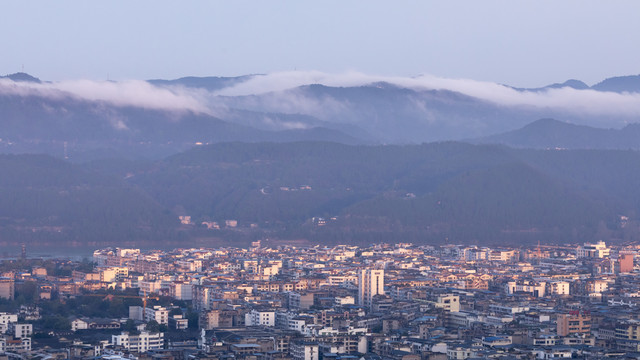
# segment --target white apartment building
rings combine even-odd
[[[127,350],[134,352],[143,353],[153,349],[162,349],[164,342],[164,333],[149,333],[144,331],[137,335],[131,335],[127,332],[123,332],[119,335],[112,335],[112,344],[115,346],[120,346]]]
[[[128,276],[128,267],[108,267],[106,268],[102,268],[99,270],[100,276],[100,281],[105,282],[109,282],[120,281],[124,279]]]
[[[444,309],[445,311],[454,312],[460,312],[460,298],[458,295],[448,294],[443,294],[437,296],[434,303],[435,307]]]
[[[595,293],[597,294],[602,293],[608,290],[609,282],[611,281],[607,280],[596,279],[591,281],[587,282],[585,289],[588,293]]]
[[[148,307],[144,309],[144,313],[145,321],[148,322],[154,320],[159,324],[164,325],[168,325],[168,316],[169,312],[166,308],[159,306],[155,306],[152,308],[148,308]]]
[[[376,295],[384,295],[384,269],[359,269],[358,286],[358,304],[367,307],[371,307],[373,297]]]
[[[244,260],[242,264],[242,268],[249,273],[258,273],[258,260]]]
[[[169,323],[171,327],[180,330],[184,330],[188,328],[188,319],[184,318],[183,315],[173,315],[173,316],[169,318]]]
[[[358,280],[358,276],[352,275],[332,275],[327,278],[329,286],[330,285],[341,285],[349,283],[352,284],[356,284]]]
[[[274,276],[279,274],[280,270],[281,267],[280,267],[276,265],[272,265],[264,267],[260,270],[262,271],[262,275],[267,276]]]
[[[488,260],[493,261],[507,262],[517,260],[518,256],[519,255],[517,251],[513,250],[494,250],[490,251],[488,255],[489,255]]]
[[[458,249],[458,258],[467,261],[475,261],[488,260],[490,251],[492,250],[488,248],[467,247]]]
[[[11,323],[16,323],[18,320],[18,315],[16,314],[12,314],[1,312],[0,313],[0,329],[4,329],[4,331],[8,330],[8,325]]]
[[[527,306],[516,305],[498,304],[491,304],[489,307],[489,311],[492,313],[512,316],[519,313],[523,313],[529,311],[530,308]]]
[[[541,282],[529,281],[525,280],[523,281],[512,281],[508,282],[506,286],[506,290],[507,294],[511,295],[515,293],[520,292],[530,293],[536,297],[544,297],[546,292],[546,282]]]
[[[78,318],[79,319],[74,319],[71,323],[71,330],[75,332],[76,331],[81,330],[88,329],[88,322],[82,319]],[[130,308],[130,313],[131,311],[131,306]],[[130,317],[131,319],[131,314]]]
[[[264,326],[275,327],[276,319],[276,315],[274,311],[259,311],[254,309],[249,312],[245,315],[245,326]]]
[[[312,342],[295,342],[291,344],[291,354],[294,360],[319,360],[319,344]]]
[[[172,296],[178,300],[185,300],[189,301],[193,300],[193,285],[187,283],[177,282],[171,284],[169,288]]]
[[[585,243],[577,248],[576,256],[579,258],[602,258],[610,256],[610,249],[606,247],[606,243],[603,241],[599,241],[595,244]]]
[[[210,310],[212,301],[215,299],[215,288],[208,286],[201,286],[197,285],[192,287],[192,298],[195,308],[201,311],[204,310]]]
[[[159,292],[162,287],[162,282],[159,280],[143,280],[145,281],[140,281],[138,282],[140,290],[140,292],[139,290],[140,295],[146,295]]]
[[[12,323],[10,327],[12,328],[14,335],[14,337],[19,339],[24,338],[30,337],[33,333],[33,325],[31,324],[24,324]]]
[[[15,339],[9,336],[0,337],[0,353],[8,352],[17,353],[22,353],[31,351],[32,347],[31,346],[31,338],[27,337],[18,339]]]
[[[298,317],[288,320],[288,322],[287,329],[297,331],[301,333],[304,333],[306,329],[306,322],[305,318],[299,317]]]
[[[554,281],[549,283],[549,293],[553,295],[569,295],[570,293],[570,283],[566,281]]]
[[[139,255],[140,255],[140,249],[130,249],[120,248],[116,248],[116,256],[121,257],[126,257],[133,258]]]
[[[202,261],[200,260],[196,260],[191,259],[187,260],[179,260],[175,262],[177,269],[182,271],[189,272],[202,272]]]

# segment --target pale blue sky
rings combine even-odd
[[[333,73],[356,71],[378,75],[411,76],[423,73],[452,78],[466,78],[532,87],[576,78],[592,84],[607,77],[640,73],[640,48],[637,43],[640,32],[640,1],[592,1],[586,0],[518,1],[511,0],[429,1],[260,1],[14,1],[0,2],[0,74],[18,72],[24,64],[25,71],[46,80],[79,79],[132,79],[175,78],[185,76],[226,76],[294,70],[315,70]]]

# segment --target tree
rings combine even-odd
[[[169,316],[178,315],[183,315],[183,313],[181,309],[177,307],[176,308],[172,308],[169,312]]]
[[[196,329],[198,328],[199,320],[199,316],[198,312],[191,311],[187,311],[186,317],[188,320],[188,328],[191,329]]]
[[[68,331],[72,328],[69,319],[59,315],[49,316],[45,317],[41,320],[43,328],[47,330],[58,331]]]
[[[131,319],[127,319],[127,321],[122,325],[122,329],[125,331],[129,332],[131,334],[138,334],[139,332],[136,326],[136,325],[135,321]]]
[[[153,320],[150,320],[146,325],[146,330],[152,333],[155,333],[160,332],[160,325],[157,321]]]
[[[15,289],[15,297],[16,301],[19,305],[28,304],[33,304],[38,298],[38,287],[37,282],[33,281],[26,281],[22,284],[16,284]]]

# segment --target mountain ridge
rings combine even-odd
[[[96,155],[102,157],[122,156],[132,158],[159,158],[182,151],[201,143],[229,141],[285,141],[318,140],[342,142],[354,144],[362,141],[335,129],[324,129],[320,126],[284,131],[270,131],[225,121],[210,115],[187,110],[174,112],[130,106],[119,106],[83,100],[72,97],[51,98],[35,95],[24,96],[0,94],[0,111],[2,115],[0,133],[0,153],[45,153],[78,161],[94,160]]]
[[[0,76],[0,79],[5,78],[11,80],[15,82],[25,82],[42,83],[42,81],[38,78],[31,75],[27,73],[21,72],[17,72],[19,73],[8,74],[4,76]]]
[[[499,144],[517,148],[548,149],[599,149],[622,150],[631,149],[640,150],[640,124],[630,124],[621,129],[606,129],[574,124],[548,118],[537,120],[518,129],[486,137],[467,140],[475,144]]]
[[[606,122],[616,126],[637,120],[633,115],[634,108],[625,115],[606,117],[559,107],[510,103],[446,88],[433,89],[374,80],[360,85],[343,86],[314,83],[259,94],[230,96],[218,91],[237,86],[249,88],[257,78],[259,87],[270,80],[268,75],[251,75],[235,77],[188,77],[172,80],[151,80],[144,85],[140,82],[68,82],[58,89],[56,83],[30,87],[28,82],[41,81],[28,74],[19,73],[6,76],[7,81],[0,81],[0,152],[19,153],[42,152],[79,161],[116,156],[158,159],[196,145],[226,141],[283,141],[318,140],[351,144],[417,144],[425,142],[454,141],[492,137],[509,129],[517,129],[541,118],[556,118],[568,123],[590,125]],[[621,133],[622,145],[615,145],[613,132],[594,142],[593,146],[603,148],[636,148],[634,127],[628,127]],[[550,138],[544,143],[526,145],[532,139],[522,139],[522,145],[514,141],[504,142],[514,146],[567,147]],[[565,87],[584,88],[584,84],[576,79],[559,84],[552,84],[542,89]],[[579,133],[572,142],[596,137],[585,128],[572,128]],[[544,95],[526,94],[526,98],[543,96],[535,101],[544,101]],[[571,148],[585,148],[585,145],[569,143]],[[123,99],[122,93],[141,100]],[[155,96],[165,100],[166,104],[159,104]],[[565,96],[564,92],[550,92],[559,96]],[[12,77],[22,84],[11,84]],[[634,99],[624,98],[626,104]]]
[[[602,91],[609,91],[614,92],[621,93],[625,92],[636,93],[640,92],[640,75],[629,75],[625,76],[619,76],[608,78],[590,87],[595,90]]]

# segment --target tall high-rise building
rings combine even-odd
[[[367,307],[371,307],[373,297],[379,294],[384,295],[384,270],[380,269],[363,269],[359,271],[359,281],[358,304]]]

